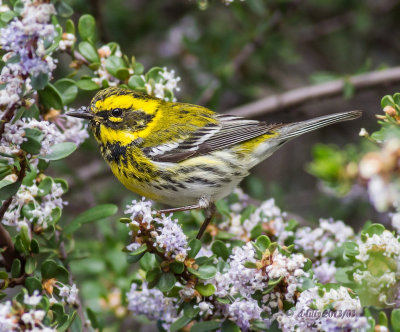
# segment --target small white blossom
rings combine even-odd
[[[214,306],[210,303],[203,301],[198,304],[198,308],[200,309],[200,315],[211,315],[213,312]]]
[[[328,332],[341,331],[356,331],[365,332],[369,326],[366,318],[360,316],[362,312],[361,304],[358,298],[350,296],[348,289],[342,286],[337,289],[322,290],[322,296],[321,291],[318,287],[314,287],[301,293],[291,315],[281,312],[274,315],[278,322],[283,332],[296,331],[301,331],[320,332],[322,327],[324,331]],[[339,317],[332,317],[323,315],[324,310],[329,310],[329,312],[339,312],[344,313],[345,311],[352,314]],[[316,314],[306,315],[307,310],[311,309],[316,310]]]
[[[297,249],[301,249],[312,254],[316,257],[323,257],[335,248],[337,245],[345,242],[354,235],[353,229],[346,225],[341,221],[334,221],[330,219],[321,219],[319,227],[312,229],[309,227],[301,227],[296,231],[295,240],[295,245]]]
[[[168,329],[169,325],[179,317],[176,310],[176,299],[165,297],[161,291],[155,288],[149,290],[145,281],[141,284],[141,290],[138,290],[136,284],[132,284],[130,290],[127,294],[128,308],[130,310],[136,315],[144,315],[151,320],[160,320],[164,322],[163,328]]]
[[[157,218],[156,221],[161,226],[157,228],[158,235],[156,237],[156,244],[160,247],[165,249],[167,253],[172,253],[172,258],[178,255],[182,256],[186,256],[188,248],[187,236],[183,232],[181,227],[178,223],[178,219],[172,219],[171,215],[168,216],[162,216],[162,218]]]
[[[242,331],[249,331],[251,321],[254,320],[260,319],[262,310],[258,305],[257,301],[253,299],[249,299],[247,300],[237,300],[233,303],[229,305],[228,311],[231,318],[240,327]]]
[[[24,303],[28,305],[35,306],[39,304],[42,298],[41,294],[40,296],[38,290],[35,290],[31,297],[27,294],[24,295]]]
[[[144,197],[143,197],[141,201],[139,201],[133,200],[131,204],[126,206],[126,208],[124,212],[126,214],[131,214],[130,218],[133,224],[135,225],[139,225],[139,224],[136,220],[136,218],[141,218],[141,223],[146,224],[147,224],[147,228],[150,228],[150,226],[153,221],[153,215],[152,204],[150,201],[146,201]]]

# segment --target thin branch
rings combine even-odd
[[[4,259],[4,265],[7,271],[10,271],[13,261],[17,258],[21,260],[22,265],[24,265],[24,261],[23,259],[15,248],[14,244],[10,235],[1,222],[0,223],[0,248],[6,248],[1,254]],[[20,170],[18,174],[17,182],[22,181],[25,176],[27,165],[26,160],[24,154],[21,159],[20,166]],[[0,209],[0,221],[3,219],[4,215],[9,207],[12,201],[13,196],[4,201]]]
[[[6,123],[10,122],[14,115],[17,105],[15,104],[6,111],[1,119],[0,130],[0,138],[1,138],[4,132]]]
[[[4,265],[7,271],[11,270],[12,263],[14,259],[19,257],[19,253],[15,250],[14,244],[9,233],[8,232],[0,222],[0,248],[4,248],[4,251],[1,253],[4,259]],[[0,213],[3,216],[6,211],[11,203],[12,199],[12,197],[11,197],[4,202],[1,208]]]
[[[59,243],[59,250],[60,258],[63,262],[65,267],[68,271],[68,276],[69,276],[68,280],[70,285],[74,284],[74,281],[71,272],[68,260],[68,255],[65,249],[65,245],[61,235],[59,231],[56,231],[56,238]],[[80,297],[78,294],[76,303],[77,311],[82,323],[82,331],[84,332],[88,331],[88,329],[86,325],[86,319],[85,315],[83,311],[81,300],[80,301]]]
[[[256,117],[265,114],[284,110],[288,108],[295,107],[314,100],[327,98],[337,96],[342,94],[346,84],[351,84],[355,90],[360,90],[400,82],[400,66],[384,70],[374,71],[364,74],[352,76],[348,78],[336,80],[320,84],[308,86],[291,90],[283,93],[267,97],[251,103],[226,111],[225,113],[234,115],[250,117]]]

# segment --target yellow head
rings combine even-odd
[[[96,139],[102,144],[111,144],[118,143],[122,145],[128,144],[142,136],[156,116],[160,105],[166,101],[131,90],[119,88],[108,88],[98,92],[94,97],[87,108],[82,108],[76,111],[69,112],[68,115],[87,119],[91,120],[90,121],[91,128]]]

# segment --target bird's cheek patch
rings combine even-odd
[[[118,123],[123,121],[123,119],[118,117],[109,117],[109,119],[111,122]]]

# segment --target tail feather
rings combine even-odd
[[[346,121],[352,120],[358,118],[362,115],[362,111],[351,111],[349,112],[337,113],[319,117],[304,121],[286,125],[284,125],[280,128],[278,130],[280,134],[278,139],[285,141],[314,130],[336,123]]]

